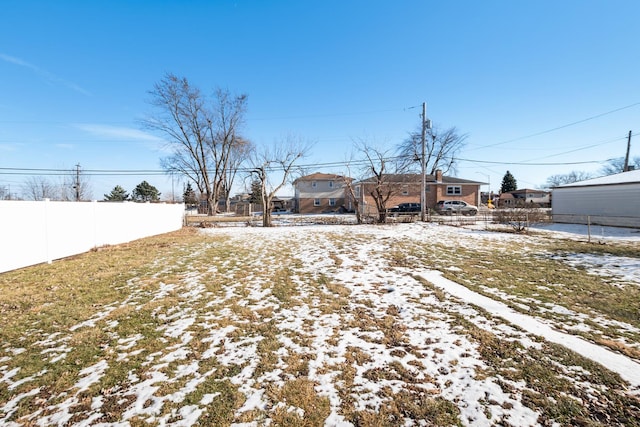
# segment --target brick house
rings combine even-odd
[[[346,185],[346,181],[353,182],[352,178],[334,174],[326,174],[320,172],[297,178],[293,183],[295,193],[293,203],[293,211],[299,213],[306,214],[315,213],[352,211],[353,209]]]
[[[485,183],[453,177],[443,176],[442,171],[437,169],[435,175],[426,175],[426,206],[427,210],[433,210],[437,202],[441,200],[461,200],[476,206],[480,206],[480,186]],[[401,203],[411,202],[420,203],[421,199],[421,174],[391,174],[386,176],[385,183],[386,189],[392,193],[386,206],[390,208]],[[370,193],[375,185],[375,178],[369,178],[355,183],[355,194],[359,201],[361,212],[366,215],[378,215],[374,200]]]

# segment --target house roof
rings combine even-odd
[[[342,175],[322,173],[318,172],[312,174],[300,177],[295,180],[294,183],[301,181],[309,181],[330,180],[340,180],[344,178],[352,180],[352,178],[342,176]]]
[[[586,180],[560,186],[554,188],[577,187],[595,186],[604,185],[627,184],[640,183],[640,169],[624,172],[612,175]]]
[[[514,194],[546,194],[549,192],[545,190],[535,189],[530,189],[526,188],[524,189],[520,189],[509,192],[507,193]]]
[[[402,183],[417,183],[421,182],[421,174],[384,174],[385,182]],[[444,184],[468,184],[479,185],[483,183],[479,182],[455,177],[443,176],[441,183]],[[376,183],[376,177],[369,177],[358,182],[361,183]],[[426,175],[426,179],[427,183],[437,183],[435,175]]]

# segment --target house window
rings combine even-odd
[[[336,199],[334,198],[330,198],[329,201],[329,205],[331,206],[335,206],[336,204]]]
[[[314,201],[314,206],[320,206],[321,203],[319,198],[315,198]]]
[[[402,195],[406,196],[409,195],[409,191],[408,186],[404,185],[403,184],[402,191]]]
[[[461,187],[462,186],[447,186],[446,193],[448,195],[460,195],[462,194]]]
[[[317,183],[316,181],[312,181],[312,185],[311,183],[312,188],[316,188],[317,187]]]
[[[355,187],[355,195],[358,199],[360,196],[360,194],[361,190],[360,192],[361,187],[360,186],[356,186],[358,187]]]
[[[334,182],[332,181],[328,181],[329,188],[333,188],[334,186]]]

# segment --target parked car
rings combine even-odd
[[[445,200],[437,202],[435,209],[437,213],[447,215],[451,215],[455,213],[465,215],[469,215],[473,216],[477,214],[478,208],[463,201],[457,200]]]
[[[388,208],[388,212],[393,213],[420,213],[421,211],[421,204],[419,203],[402,203],[400,204],[389,209]]]

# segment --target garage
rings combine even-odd
[[[613,175],[573,183],[554,188],[552,192],[552,211],[553,221],[560,223],[595,224],[611,226],[640,228],[640,170],[634,170]]]

